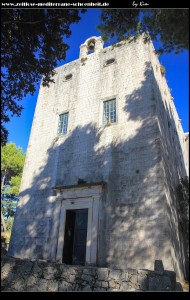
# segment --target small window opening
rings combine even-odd
[[[108,59],[105,64],[107,66],[114,63],[115,61],[115,59],[113,58],[109,59]]]
[[[72,78],[72,74],[69,74],[65,76],[65,81],[67,81],[71,79]]]

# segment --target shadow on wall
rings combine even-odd
[[[165,101],[165,106],[161,98],[165,98],[166,90],[161,97],[160,87],[155,79],[155,93],[157,96],[157,110],[158,122],[160,130],[160,147],[162,155],[162,162],[164,167],[165,179],[165,190],[166,196],[165,201],[167,209],[167,217],[169,222],[171,238],[171,242],[173,249],[173,259],[174,269],[177,273],[179,277],[185,277],[187,280],[187,276],[189,267],[187,260],[187,249],[185,249],[185,242],[183,238],[182,233],[179,226],[179,206],[177,197],[176,188],[179,185],[180,179],[186,175],[185,160],[184,161],[183,151],[180,140],[179,133],[181,129],[181,124],[179,126],[174,119],[173,102],[172,104],[173,99],[170,94],[171,99]]]
[[[170,249],[170,231],[167,225],[166,206],[170,220],[171,231],[175,231],[176,236],[174,245],[181,261],[181,240],[177,232],[177,214],[171,202],[167,202],[164,193],[164,183],[163,172],[160,167],[161,159],[161,140],[165,134],[163,130],[160,134],[155,116],[158,104],[154,96],[155,82],[150,65],[147,62],[144,78],[139,89],[135,89],[132,94],[126,96],[126,104],[123,108],[126,118],[126,131],[128,122],[132,125],[139,121],[140,127],[134,126],[135,130],[122,139],[117,133],[119,124],[98,128],[96,123],[90,123],[82,127],[78,126],[63,140],[53,140],[51,146],[47,152],[47,159],[35,172],[31,186],[20,193],[21,202],[17,208],[8,255],[23,258],[49,259],[50,245],[53,239],[56,248],[57,236],[52,236],[52,228],[53,222],[52,215],[56,211],[58,203],[52,200],[53,192],[52,188],[56,185],[75,185],[80,178],[87,182],[92,183],[103,181],[109,184],[105,189],[105,196],[101,203],[100,214],[100,223],[98,259],[98,265],[122,268],[151,268],[155,259],[160,259],[171,256]],[[165,145],[164,152],[169,148]],[[110,144],[110,137],[113,138]]]

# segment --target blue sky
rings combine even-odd
[[[179,117],[182,121],[182,125],[185,132],[189,131],[188,98],[188,94],[189,88],[188,84],[189,80],[188,76],[189,72],[189,56],[188,51],[184,51],[183,53],[176,55],[172,53],[159,56],[160,63],[164,65],[166,69],[166,77],[169,87],[172,91],[171,93],[174,98],[174,102],[176,106]],[[70,47],[70,48],[67,52],[65,61],[60,62],[58,66],[62,65],[71,61],[79,58],[79,46],[84,43],[86,39],[92,36],[100,36],[100,32],[95,28],[99,23],[99,18],[100,10],[93,9],[89,9],[87,13],[83,14],[80,22],[71,26],[72,34],[70,38],[66,40]],[[21,103],[24,108],[20,117],[12,117],[10,122],[5,125],[9,132],[8,142],[14,142],[18,146],[22,147],[23,151],[26,151],[33,119],[39,88],[39,86],[34,95],[26,97]],[[106,42],[103,47],[108,46]]]

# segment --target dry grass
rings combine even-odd
[[[1,240],[4,239],[5,239],[5,242],[8,243],[9,243],[10,239],[11,232],[9,231],[5,231],[7,232],[1,232]]]

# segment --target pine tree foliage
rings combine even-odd
[[[57,66],[57,62],[65,59],[67,50],[70,49],[65,39],[70,37],[71,33],[70,25],[77,22],[81,19],[80,14],[86,10],[66,9],[2,9],[1,14],[1,67],[1,102],[2,107],[1,114],[1,144],[5,145],[7,141],[8,132],[4,124],[10,121],[10,117],[14,115],[20,116],[22,109],[20,102],[25,96],[29,94],[33,95],[36,89],[36,86],[40,81],[43,75],[42,85],[47,87],[52,80],[55,73],[53,69]]]
[[[102,33],[104,41],[108,41],[115,36],[120,40],[132,38],[135,39],[142,33],[148,33],[143,36],[146,43],[150,38],[154,41],[161,41],[161,47],[156,50],[160,53],[164,52],[169,53],[173,50],[177,54],[185,49],[189,49],[189,9],[143,9],[106,9],[102,10],[101,17],[101,24],[97,27]]]

